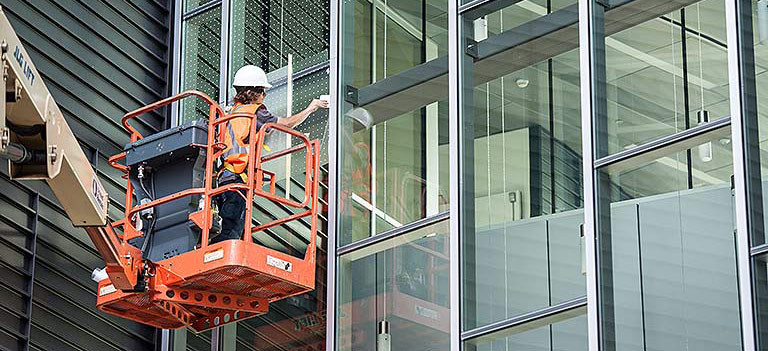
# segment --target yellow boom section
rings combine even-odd
[[[108,197],[95,172],[65,120],[61,112],[4,13],[0,7],[0,50],[2,54],[3,79],[6,92],[0,96],[0,156],[8,157],[9,173],[13,179],[45,179],[75,226],[105,226],[106,220]]]

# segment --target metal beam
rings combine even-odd
[[[587,304],[587,297],[583,296],[572,300],[521,315],[473,329],[462,333],[462,341],[477,344],[485,343],[505,338],[505,337],[559,322],[586,314]]]
[[[521,0],[475,0],[459,6],[458,12],[464,17],[464,20],[473,20],[484,16],[520,2]]]
[[[594,168],[606,169],[611,174],[646,164],[665,156],[684,151],[709,141],[730,137],[731,132],[730,128],[731,122],[731,117],[724,117],[715,121],[697,126],[691,128],[668,136],[663,137],[641,145],[596,160],[594,164]]]
[[[474,84],[478,85],[519,70],[541,61],[578,48],[578,5],[574,4],[511,29],[476,44],[477,54],[474,64]],[[365,108],[373,117],[374,125],[437,101],[445,100],[448,95],[448,59],[446,55],[435,59],[359,89],[357,106]],[[605,30],[608,35],[630,28],[696,2],[695,0],[619,0],[606,11],[606,19]]]
[[[450,211],[445,211],[433,216],[418,220],[373,236],[368,237],[343,246],[338,248],[337,252],[337,256],[348,255],[363,249],[372,249],[376,252],[384,251],[377,245],[402,236],[406,234],[424,234],[422,233],[414,233],[418,230],[440,222],[446,220],[450,215]],[[402,241],[398,240],[397,242],[389,243],[392,248],[413,240],[408,240]],[[364,253],[362,256],[368,255]]]

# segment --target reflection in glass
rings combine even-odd
[[[707,170],[697,166],[689,173],[686,166],[687,152],[678,152],[644,165],[602,172],[601,176],[610,179],[610,189],[601,188],[613,199],[610,208],[610,236],[604,234],[602,253],[601,304],[605,344],[616,350],[739,350],[741,346],[734,229],[733,200],[729,180],[732,167],[727,161],[722,169]],[[689,177],[693,177],[705,185],[689,188]],[[731,160],[731,155],[725,150],[715,157]],[[634,199],[621,201],[622,197]]]
[[[763,0],[750,2],[753,4],[751,9],[752,13],[754,50],[754,57],[756,92],[757,116],[759,135],[761,174],[762,179],[765,180],[768,176],[767,168],[768,164],[768,120],[768,81],[768,1]],[[762,189],[764,202],[763,207],[764,224],[768,225],[768,214],[766,202],[768,198],[768,186],[763,184]],[[766,243],[765,235],[768,231],[764,231],[762,236],[753,238],[753,246]]]
[[[231,7],[231,67],[229,79],[231,80],[238,68],[250,64],[259,66],[270,73],[287,65],[287,54],[293,55],[293,69],[296,73],[310,66],[324,62],[328,59],[329,34],[328,27],[330,16],[326,3],[306,1],[288,1],[272,2],[256,0],[233,0]]]
[[[391,347],[385,349],[422,351],[433,350],[447,350],[450,344],[449,295],[449,263],[448,259],[449,221],[445,220],[438,223],[364,249],[347,254],[340,258],[338,291],[339,301],[337,317],[337,346],[339,350],[384,350],[384,344]],[[386,328],[378,327],[386,324]]]
[[[498,332],[494,334],[465,342],[464,351],[515,351],[519,350],[530,351],[588,351],[587,328],[587,318],[585,308],[577,312],[553,316],[548,324],[538,322],[538,321]]]
[[[397,90],[401,85],[426,81],[432,78],[409,71],[433,65],[447,56],[447,0],[406,1],[402,0],[378,1],[356,0],[342,3],[344,22],[342,46],[342,90],[360,91],[359,97],[368,97],[366,101],[360,101],[350,95],[341,107],[340,139],[341,151],[340,231],[339,244],[343,245],[448,210],[448,164],[447,87],[443,84],[434,84],[423,89]],[[423,96],[435,97],[415,103]]]
[[[326,262],[325,249],[321,247],[318,253],[317,263],[316,290],[305,294],[270,303],[270,309],[267,314],[239,322],[237,326],[237,342],[236,351],[283,351],[287,350],[308,351],[321,351],[326,349],[325,343],[326,329]]]
[[[183,0],[184,6],[184,11],[187,12],[191,10],[193,10],[209,2],[209,0]]]
[[[554,57],[548,57],[550,51],[539,52],[518,47],[503,49],[506,60],[495,59],[492,64],[464,55],[465,88],[463,129],[468,135],[464,148],[465,168],[462,175],[467,183],[464,216],[469,220],[464,229],[464,330],[471,329],[557,304],[586,294],[581,251],[580,228],[583,222],[582,199],[579,67],[578,50],[569,50]],[[476,41],[479,48],[485,45],[500,45],[499,38],[532,23],[548,24],[547,7],[525,1],[488,15],[484,19],[487,31],[477,29],[482,23],[471,21],[471,33],[465,33],[466,39]],[[518,70],[519,56],[538,62]]]
[[[175,332],[182,332],[186,333],[186,349],[190,351],[207,351],[211,349],[211,330],[206,331],[201,333],[195,333],[190,329],[179,329]]]
[[[212,99],[217,100],[219,96],[220,48],[221,42],[220,34],[221,26],[221,6],[215,7],[184,21],[183,28],[184,35],[183,50],[183,59],[182,90],[199,90],[209,95]],[[200,99],[184,99],[182,103],[180,124],[196,119],[208,117],[209,113],[208,105]]]
[[[608,153],[611,154],[705,123],[705,115],[712,121],[729,115],[729,98],[724,4],[724,0],[704,0],[685,8],[639,24],[629,23],[620,25],[631,28],[610,35],[605,38],[606,56],[606,83],[608,118]],[[692,151],[692,157],[704,163],[709,161],[706,153],[708,145]]]
[[[755,235],[751,239],[751,245],[754,247],[766,244],[766,239],[768,223],[768,185],[766,181],[768,174],[767,168],[768,164],[768,118],[768,67],[768,1],[764,0],[749,1],[752,6],[748,7],[751,12],[752,32],[749,33],[749,28],[739,28],[745,31],[745,34],[751,34],[753,39],[755,84],[756,92],[756,97],[754,101],[756,103],[759,147],[758,155],[760,164],[759,170],[762,200],[762,214],[756,214],[763,217],[763,231],[755,230]],[[765,349],[768,344],[768,310],[766,306],[768,295],[768,265],[766,264],[768,256],[764,255],[753,258],[752,272],[753,276],[754,307],[756,318],[756,330],[758,334],[758,349]],[[748,62],[749,56],[743,59]],[[754,201],[751,206],[756,206]],[[751,103],[747,98],[747,104]]]

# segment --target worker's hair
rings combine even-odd
[[[235,103],[245,104],[249,104],[256,100],[259,96],[265,93],[265,89],[262,87],[252,87],[234,86],[237,93],[234,99]]]

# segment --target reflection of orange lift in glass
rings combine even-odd
[[[223,153],[226,122],[234,118],[255,118],[254,114],[240,113],[225,114],[220,106],[203,93],[189,91],[146,106],[125,115],[121,123],[132,135],[127,151],[110,158],[110,164],[126,173],[128,179],[124,218],[107,226],[107,235],[117,237],[121,243],[150,240],[159,216],[174,217],[162,209],[173,204],[195,208],[183,220],[199,238],[186,252],[171,243],[160,249],[165,252],[143,253],[145,260],[120,263],[118,267],[106,268],[125,270],[127,265],[138,275],[137,283],[132,290],[107,279],[100,281],[97,305],[103,311],[161,328],[177,328],[187,326],[200,331],[266,313],[270,302],[314,290],[315,280],[320,140],[310,140],[301,133],[277,124],[267,124],[257,131],[257,123],[252,123],[249,141],[251,151],[247,171],[247,183],[215,186],[216,174],[215,161]],[[229,240],[209,245],[215,222],[212,200],[216,195],[232,189],[246,198],[246,218],[252,218],[254,196],[297,209],[294,214],[262,224],[245,226],[242,240]],[[128,123],[130,119],[193,95],[204,100],[211,109],[207,124],[207,142],[194,142],[205,137],[205,133],[193,128],[173,130],[155,139],[145,138]],[[256,244],[250,239],[253,234],[306,216],[311,216],[311,233],[304,257],[296,257]],[[164,168],[181,158],[193,163],[198,155],[204,164],[204,174],[191,182],[194,186],[147,200],[141,200],[137,194],[155,193],[154,178],[150,191],[145,186],[145,180],[153,170],[160,178]],[[261,167],[267,162],[301,151],[306,151],[305,195],[302,202],[276,194],[275,176]],[[267,130],[285,133],[302,141],[296,146],[264,156],[262,146]],[[131,157],[144,157],[137,167]],[[164,149],[154,157],[147,154],[159,149]],[[126,166],[116,162],[125,159]]]
[[[375,254],[385,255],[386,275],[380,282],[385,282],[385,288],[368,296],[353,297],[355,300],[342,304],[339,308],[340,337],[337,343],[339,349],[350,350],[367,345],[376,344],[377,330],[374,326],[385,320],[389,323],[392,350],[415,350],[424,345],[429,345],[435,349],[443,349],[442,343],[450,331],[450,318],[448,304],[448,235],[428,234],[420,238],[404,239],[410,241]],[[353,261],[370,259],[378,261],[375,255],[360,257],[346,257]],[[351,271],[371,274],[369,269],[352,267]],[[420,230],[413,234],[425,235]]]

